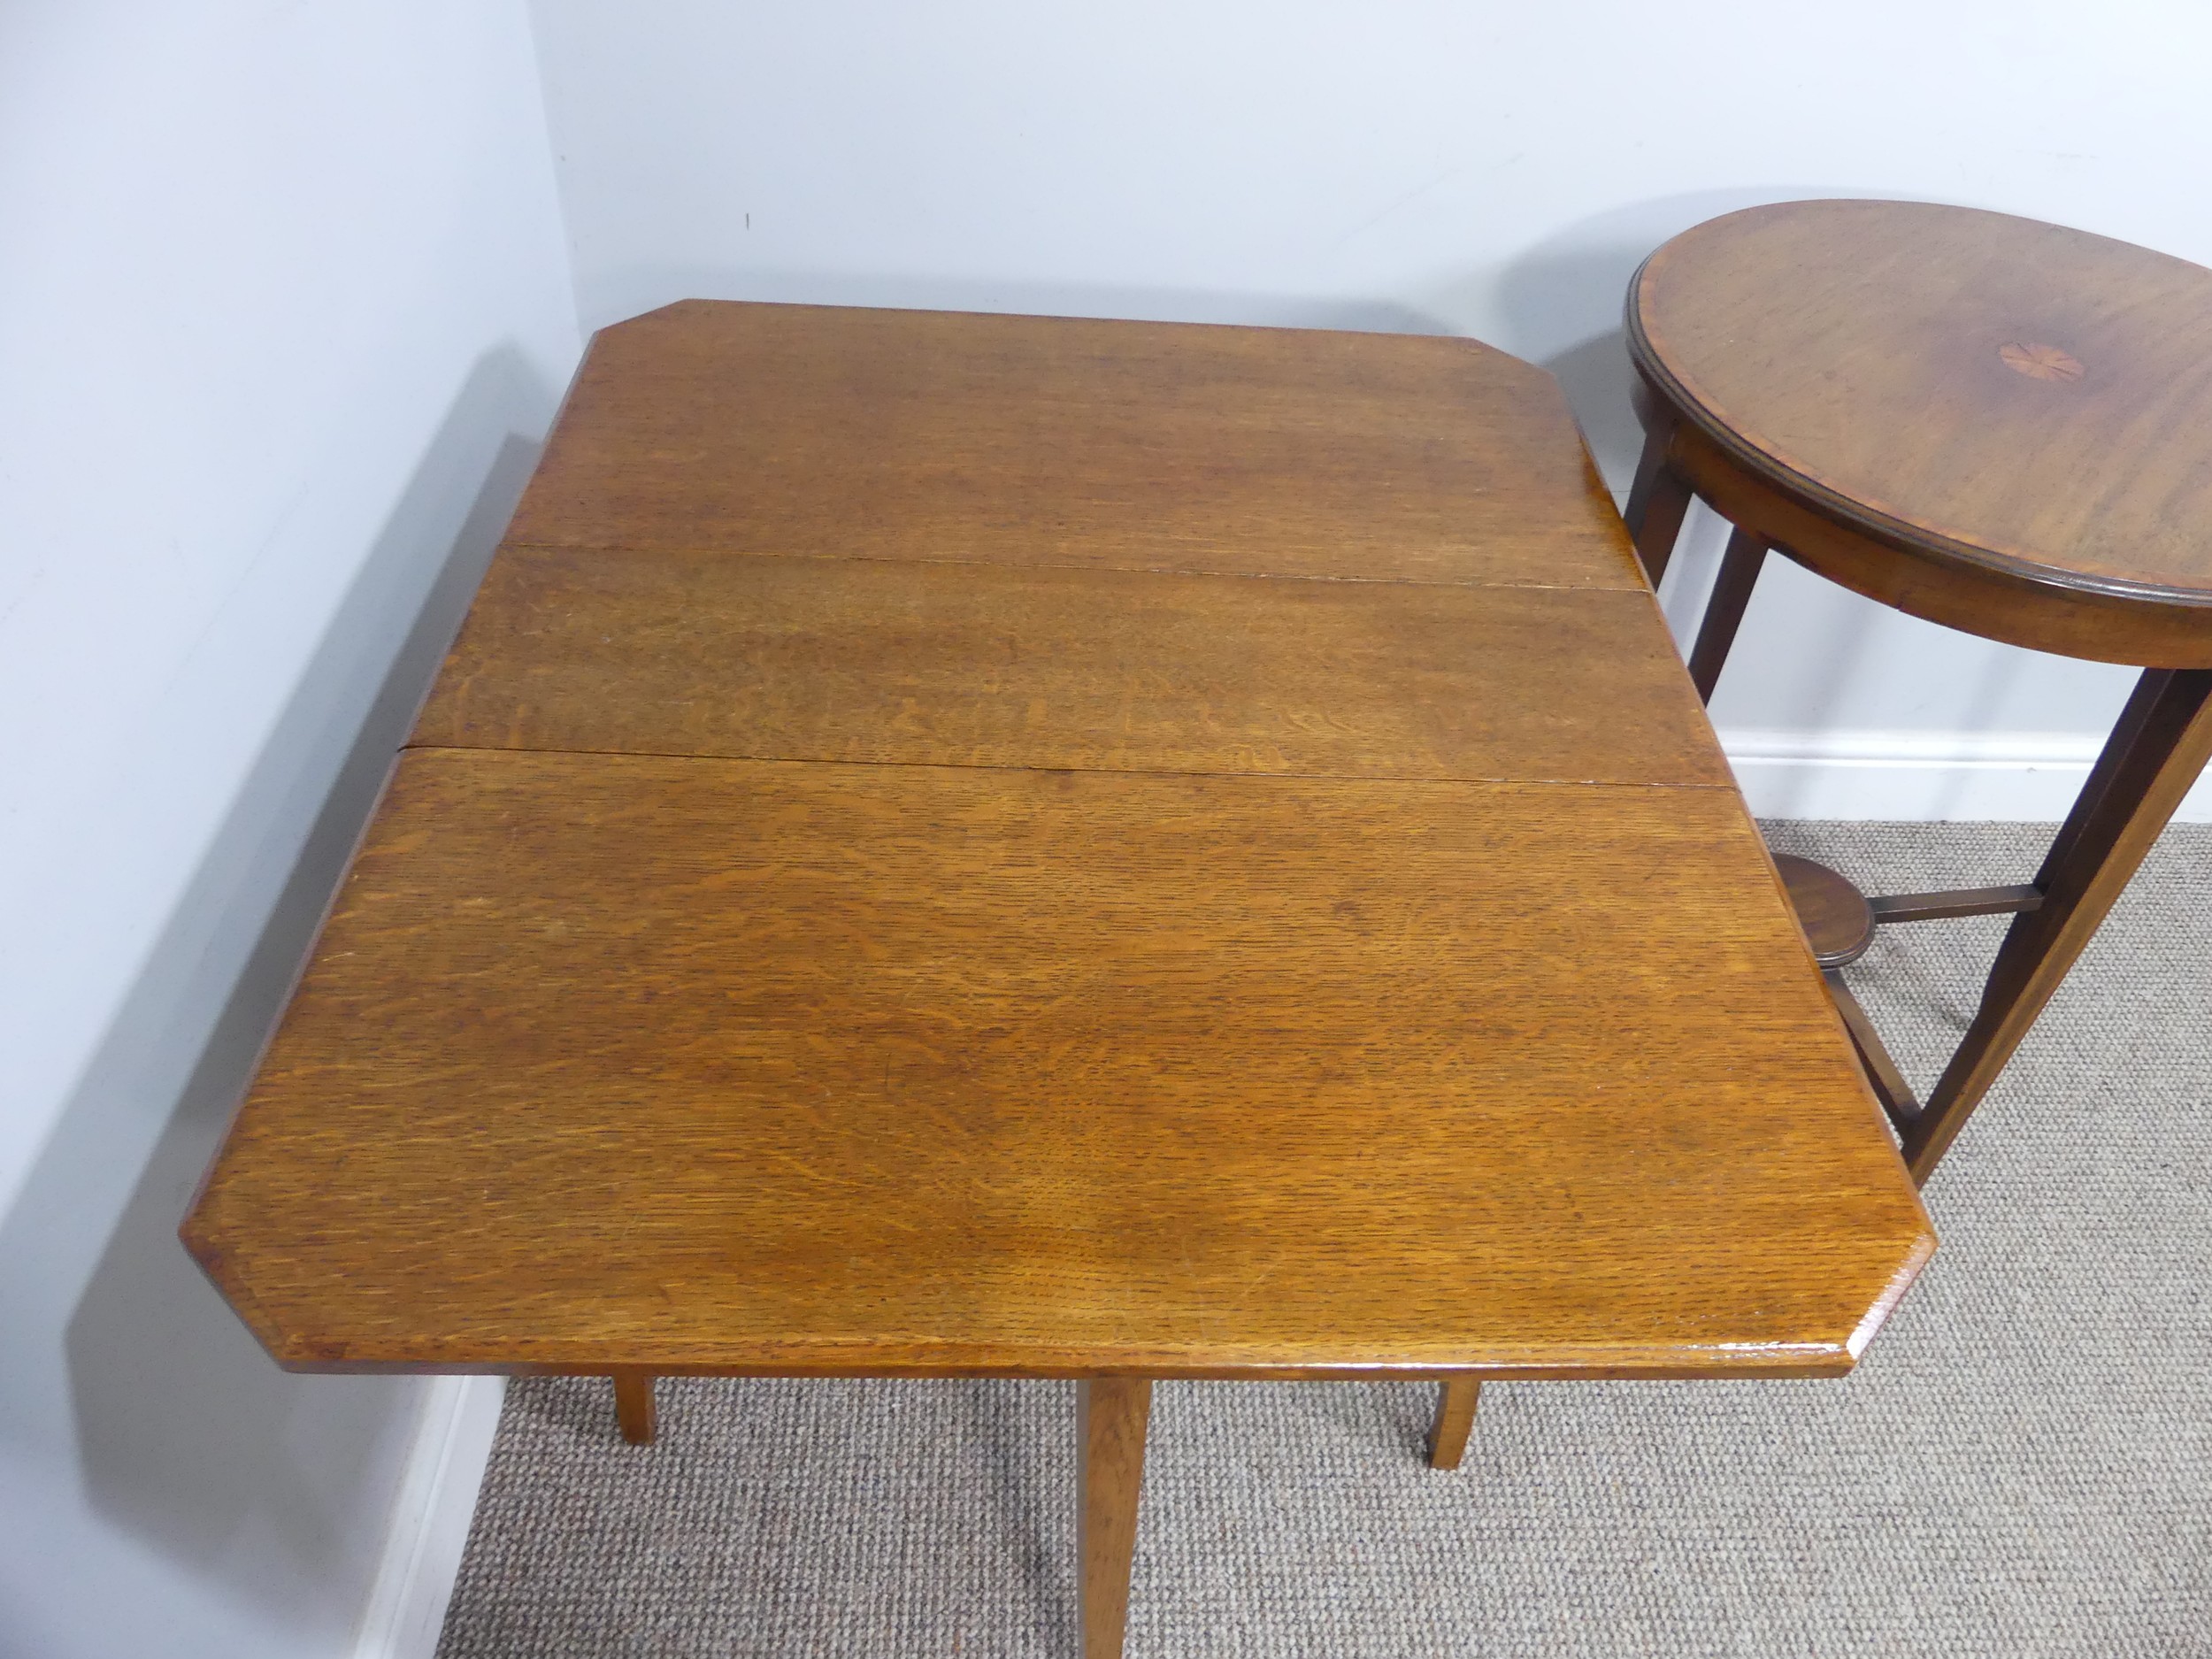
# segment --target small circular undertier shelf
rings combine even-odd
[[[1848,879],[1823,864],[1795,856],[1777,855],[1776,862],[1793,908],[1820,967],[1825,971],[1845,965],[1862,956],[1870,944],[1876,922],[1869,901]]]

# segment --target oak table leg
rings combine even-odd
[[[652,1444],[657,1435],[657,1409],[654,1391],[656,1378],[652,1372],[626,1368],[613,1372],[617,1415],[623,1438],[631,1444]]]
[[[1480,1382],[1471,1379],[1449,1379],[1442,1384],[1428,1446],[1430,1466],[1441,1470],[1455,1469],[1461,1463],[1477,1413]]]
[[[1692,497],[1688,482],[1667,463],[1672,427],[1663,424],[1653,426],[1642,452],[1624,518],[1651,587],[1656,592],[1666,569]]]
[[[1737,633],[1767,553],[1767,542],[1738,527],[1732,531],[1689,659],[1689,672],[1701,699],[1709,703]]]
[[[2043,902],[2016,917],[2001,948],[1973,1023],[1925,1106],[1904,1133],[1904,1156],[1916,1179],[1924,1182],[2033,1023],[2212,755],[2212,670],[2151,670],[2143,677],[2036,879]]]
[[[1138,1520],[1152,1382],[1145,1379],[1103,1378],[1078,1383],[1079,1614],[1082,1659],[1119,1659],[1123,1648]]]
[[[1823,973],[1833,1001],[1878,1102],[1901,1134],[1922,1109],[1863,1008],[1846,983],[1839,969],[1829,969]]]

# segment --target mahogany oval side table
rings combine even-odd
[[[1977,210],[1886,201],[1809,201],[1752,208],[1699,225],[1655,251],[1631,282],[1625,323],[1647,438],[1626,518],[1655,588],[1694,494],[1730,520],[1733,531],[1689,662],[1700,694],[1709,699],[1768,550],[1908,614],[2007,643],[2146,670],[2032,883],[1863,900],[1844,877],[1803,859],[1778,860],[1839,1007],[1923,1183],[2019,1044],[2212,754],[2212,270],[2075,229]],[[1967,1034],[1925,1103],[1915,1099],[1839,973],[1881,923],[2016,912]]]

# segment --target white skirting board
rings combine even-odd
[[[2101,737],[2070,733],[2017,733],[2001,736],[1864,731],[1812,733],[1724,729],[1719,736],[1754,814],[1775,818],[1925,821],[2059,821],[2065,817],[2102,744]],[[2212,822],[2212,775],[2196,785],[2176,816],[2179,821]]]
[[[355,1647],[355,1659],[433,1659],[457,1575],[503,1402],[504,1380],[495,1377],[441,1377],[429,1380],[406,1468],[392,1510],[392,1522]]]

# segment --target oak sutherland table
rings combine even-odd
[[[1807,1376],[1846,1371],[1933,1246],[1929,1226],[1558,388],[1537,369],[1461,340],[686,302],[600,334],[184,1236],[275,1357],[296,1370],[600,1373],[618,1378],[626,1430],[649,1436],[655,1374],[980,1376],[1081,1379],[1083,1648],[1120,1650],[1151,1379],[1448,1378],[1434,1457],[1455,1461],[1480,1378]]]

